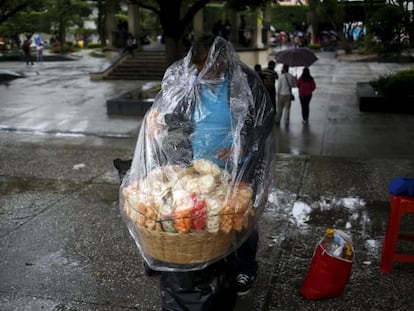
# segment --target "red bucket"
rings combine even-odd
[[[315,250],[310,267],[301,287],[300,292],[301,295],[310,300],[338,297],[343,293],[344,289],[350,278],[352,266],[352,260],[348,260],[330,255],[319,243]]]

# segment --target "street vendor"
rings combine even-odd
[[[154,168],[176,165],[190,165],[197,161],[204,161],[227,172],[232,184],[241,183],[249,184],[254,194],[252,203],[256,218],[260,215],[266,205],[269,188],[272,181],[270,161],[272,142],[271,134],[275,112],[270,98],[260,79],[251,68],[241,62],[231,44],[223,38],[205,34],[197,38],[187,56],[169,67],[164,76],[161,89],[155,100],[142,125],[129,176],[140,175],[143,170],[147,172]],[[231,310],[229,299],[233,294],[246,294],[255,283],[257,270],[256,255],[258,238],[257,225],[250,225],[247,233],[240,237],[233,252],[213,262],[186,270],[175,269],[177,266],[163,268],[160,282],[161,296],[163,310]]]

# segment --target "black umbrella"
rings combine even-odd
[[[317,56],[315,55],[313,51],[308,48],[304,47],[298,48],[292,48],[280,51],[274,53],[276,59],[278,63],[286,64],[292,67],[299,66],[303,66],[308,67],[318,60]]]

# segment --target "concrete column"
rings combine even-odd
[[[264,25],[262,33],[262,42],[267,46],[269,45],[270,39],[270,35],[271,15],[271,6],[267,3],[266,5],[263,13]]]
[[[237,12],[232,10],[229,14],[230,14],[230,22],[231,28],[229,40],[231,42],[234,44],[239,45],[239,37],[240,17],[240,13]]]
[[[252,16],[251,24],[252,26],[252,43],[254,48],[261,48],[264,46],[262,42],[262,34],[263,14],[261,10],[257,8]]]
[[[109,11],[111,12],[107,12],[106,23],[105,28],[106,26],[107,40],[107,45],[110,46],[116,46],[117,44],[116,39],[116,35],[117,27],[116,22],[115,15],[113,10]]]
[[[128,32],[132,33],[137,39],[138,44],[139,43],[140,29],[139,10],[139,6],[133,3],[129,3],[128,6]]]
[[[202,9],[197,12],[193,19],[193,27],[194,35],[197,36],[203,33],[204,30],[203,25],[203,11]]]

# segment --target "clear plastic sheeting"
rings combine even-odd
[[[240,62],[231,45],[222,38],[216,37],[200,72],[191,61],[192,51],[183,59],[170,66],[166,71],[158,94],[151,109],[145,115],[138,138],[131,168],[123,180],[120,189],[120,207],[122,216],[144,259],[152,269],[164,271],[186,271],[202,269],[233,252],[247,237],[265,208],[273,172],[270,159],[271,136],[274,114],[271,102],[261,82],[252,70]]]

